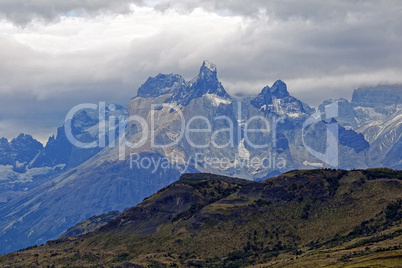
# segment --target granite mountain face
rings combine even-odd
[[[267,86],[263,88],[261,92],[255,99],[251,100],[251,104],[258,109],[263,111],[267,114],[272,113],[280,114],[284,114],[294,118],[296,118],[303,114],[308,115],[314,112],[314,109],[310,108],[308,105],[303,103],[289,94],[286,84],[283,81],[279,80],[274,83],[272,87]]]
[[[361,88],[354,91],[351,103],[344,99],[338,100],[340,104],[340,113],[337,119],[342,126],[362,134],[364,138],[370,145],[367,154],[367,163],[369,167],[378,167],[382,166],[397,169],[402,169],[402,132],[402,86],[380,86],[376,87]]]
[[[249,180],[262,180],[293,169],[324,168],[332,166],[316,156],[324,155],[328,148],[329,126],[338,129],[338,143],[334,145],[339,153],[337,168],[351,169],[384,166],[401,169],[401,100],[396,97],[402,93],[400,87],[360,89],[356,91],[351,102],[344,99],[326,101],[316,110],[291,95],[285,83],[279,80],[270,87],[266,85],[257,97],[231,97],[219,81],[216,66],[205,61],[196,77],[189,81],[176,74],[160,74],[147,80],[139,89],[137,95],[129,103],[128,112],[120,106],[110,114],[131,116],[127,127],[113,133],[125,132],[124,139],[119,138],[114,146],[107,146],[102,149],[80,149],[70,145],[61,127],[56,138],[50,138],[45,148],[31,141],[35,146],[26,147],[33,151],[34,158],[25,161],[27,168],[24,174],[32,169],[51,170],[55,173],[43,173],[41,183],[24,192],[9,198],[0,208],[0,234],[1,252],[8,252],[56,238],[76,223],[95,215],[131,207],[179,178],[182,173],[205,172],[233,176]],[[84,110],[76,114],[72,132],[76,138],[84,142],[92,141],[98,134],[97,112]],[[7,156],[15,148],[4,140],[0,140],[0,152],[1,168],[14,168]],[[335,102],[337,107],[336,114],[330,109]],[[225,160],[224,164],[214,159]],[[142,140],[145,133],[149,138]]]
[[[31,135],[20,134],[17,138],[13,139],[10,143],[7,139],[3,138],[0,139],[0,163],[4,166],[8,165],[12,166],[12,170],[16,172],[22,172],[30,165],[32,161],[39,152],[43,150],[43,145],[32,137]]]
[[[33,189],[88,160],[99,152],[101,148],[84,149],[74,146],[67,138],[63,127],[57,128],[57,135],[49,137],[47,144],[44,146],[30,135],[21,134],[10,142],[4,138],[0,139],[0,205],[9,202],[15,198]],[[84,109],[75,114],[72,120],[72,133],[76,139],[82,142],[90,142],[98,139],[98,134],[99,113],[89,109]],[[127,109],[116,104],[112,113],[106,106],[105,110],[106,118],[108,118],[112,115],[116,117],[121,116],[127,116]],[[104,140],[109,141],[108,131]]]

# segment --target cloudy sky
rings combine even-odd
[[[353,89],[364,86],[402,83],[402,0],[280,0],[276,1],[264,0],[249,1],[237,0],[191,0],[187,1],[169,0],[30,0],[0,0],[0,135],[11,139],[21,132],[29,133],[43,141],[61,125],[69,109],[78,103],[105,101],[126,105],[146,78],[161,73],[180,73],[188,80],[196,75],[203,60],[207,59],[217,65],[219,77],[229,94],[256,94],[266,85],[271,85],[277,78],[285,81],[291,94],[313,106],[329,98],[344,97],[350,99]]]

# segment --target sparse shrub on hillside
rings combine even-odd
[[[362,172],[366,177],[368,180],[385,179],[395,179],[402,180],[402,176],[401,172],[398,171],[385,168],[380,168],[382,169],[371,169],[363,170]]]
[[[399,200],[395,202],[388,205],[387,206],[385,209],[385,217],[388,223],[389,222],[397,221],[401,219],[402,219],[402,199],[399,199]]]

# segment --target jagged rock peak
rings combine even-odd
[[[279,80],[277,80],[273,85],[271,88],[270,92],[271,94],[276,96],[279,98],[283,98],[287,96],[289,96],[289,94],[287,90],[287,86],[283,81]]]
[[[267,86],[263,88],[259,95],[254,99],[250,102],[257,108],[260,108],[265,105],[268,105],[273,104],[273,100],[276,99],[282,99],[289,96],[289,93],[288,93],[286,84],[282,81],[281,80],[277,80],[272,86],[272,87]]]
[[[13,139],[9,142],[7,138],[2,137],[1,139],[0,137],[0,145],[5,145],[15,147],[14,150],[18,147],[20,147],[24,149],[24,150],[28,150],[33,148],[35,149],[42,148],[43,145],[38,141],[28,134],[20,133],[17,137]]]
[[[147,80],[138,90],[137,96],[145,98],[156,97],[167,94],[172,94],[185,87],[185,81],[183,77],[177,74],[163,74],[159,73],[156,77],[151,77],[147,79]]]
[[[36,144],[38,146],[42,146],[42,144],[38,141],[34,139],[31,135],[22,133],[18,135],[19,136],[15,138],[10,142],[13,144]]]
[[[185,106],[187,105],[194,99],[200,98],[205,95],[208,94],[214,95],[220,98],[227,100],[231,99],[231,98],[217,78],[217,70],[215,65],[207,61],[204,61],[200,69],[199,74],[187,83],[185,89],[180,91],[175,91],[173,95],[165,102],[171,102],[173,101]]]
[[[200,69],[200,74],[208,74],[212,73],[213,74],[216,76],[217,70],[216,65],[206,60],[204,60],[202,65]]]
[[[352,98],[351,104],[355,106],[370,107],[376,108],[379,105],[383,106],[394,105],[402,105],[402,85],[378,85],[380,86],[372,87],[359,88],[354,90]]]
[[[201,84],[207,84],[213,88],[215,88],[218,83],[219,85],[219,81],[217,75],[217,69],[215,65],[206,60],[204,60],[198,75],[189,81],[188,80],[187,86],[188,88],[194,86],[198,86]]]
[[[271,87],[268,86],[264,87],[259,95],[251,101],[251,104],[258,109],[266,113],[270,113],[273,112],[279,114],[285,114],[291,117],[297,118],[304,114],[311,114],[314,110],[304,103],[290,95],[284,82],[278,79]]]
[[[205,60],[201,66],[199,75],[193,79],[188,83],[187,91],[192,91],[196,92],[197,98],[207,93],[211,94],[215,94],[221,97],[231,98],[230,97],[225,90],[222,85],[219,81],[217,77],[217,70],[215,65]]]
[[[273,97],[277,99],[282,99],[290,95],[287,90],[287,86],[283,81],[279,80],[278,80],[270,87],[268,86],[264,87],[260,94],[257,96],[261,98],[262,97],[267,100],[269,99],[269,101]]]

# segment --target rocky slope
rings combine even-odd
[[[259,183],[208,174],[188,174],[175,183],[164,188],[94,232],[76,238],[62,239],[48,242],[45,246],[35,247],[0,257],[0,263],[3,267],[65,266],[91,267],[96,266],[119,267],[243,267],[247,266],[260,267],[304,267],[321,266],[341,267],[357,265],[361,267],[371,267],[380,261],[387,267],[396,267],[402,261],[402,225],[402,172],[385,169],[348,171],[336,170],[317,170],[293,171]]]
[[[335,100],[339,106],[339,115],[337,119],[341,125],[364,135],[364,139],[369,142],[370,146],[366,156],[368,166],[373,167],[377,167],[381,166],[398,169],[402,168],[402,137],[402,86],[383,85],[383,86],[360,88],[354,91],[351,103],[344,99]],[[322,106],[334,101],[325,101]],[[321,112],[324,109],[320,107]]]
[[[120,215],[121,215],[122,212],[118,211],[113,211],[104,214],[93,216],[86,220],[78,223],[72,227],[67,230],[60,238],[76,237],[96,230],[103,226],[113,219]]]
[[[0,205],[8,202],[14,198],[43,183],[48,177],[44,180],[40,175],[47,174],[57,173],[60,167],[53,166],[46,169],[38,169],[32,168],[33,162],[44,148],[42,144],[29,135],[21,134],[10,142],[4,138],[0,138]]]

